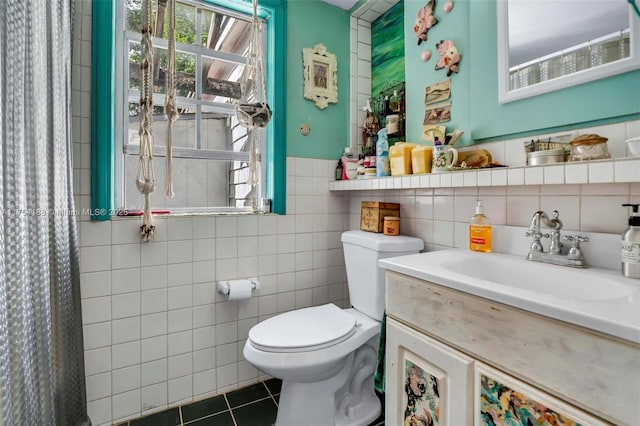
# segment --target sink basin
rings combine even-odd
[[[446,250],[381,259],[378,264],[383,268],[522,309],[632,341],[640,344],[640,281],[623,277],[620,272],[598,268],[578,269],[530,261],[521,256],[496,253],[478,253],[463,249]]]
[[[592,274],[587,271],[530,261],[514,256],[495,254],[487,254],[468,251],[462,251],[444,260],[438,265],[452,273],[464,274],[470,278],[478,279],[497,284],[564,299],[597,302],[629,297],[632,293],[632,288],[627,284],[598,273]]]

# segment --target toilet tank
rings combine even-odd
[[[342,233],[342,238],[350,301],[352,306],[359,311],[378,321],[382,319],[385,307],[385,270],[378,266],[378,259],[418,253],[424,246],[423,239],[405,236],[388,236],[380,234],[355,230]]]

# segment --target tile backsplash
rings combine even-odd
[[[581,163],[553,166],[523,168],[525,158],[522,141],[528,138],[509,140],[478,145],[489,150],[498,162],[519,168],[495,169],[490,173],[444,173],[434,176],[441,185],[422,185],[422,178],[427,175],[384,179],[377,186],[394,189],[379,189],[340,191],[348,194],[350,229],[359,227],[360,202],[372,200],[401,203],[401,233],[422,238],[428,250],[468,246],[468,223],[474,213],[477,199],[483,199],[486,213],[494,225],[503,228],[500,234],[508,237],[502,242],[494,240],[498,251],[526,253],[530,242],[524,235],[534,212],[540,209],[549,212],[557,209],[564,224],[562,234],[588,234],[594,242],[584,244],[584,252],[592,265],[614,269],[620,268],[619,249],[620,234],[626,229],[629,210],[620,205],[624,203],[640,203],[640,182],[597,183],[614,181],[614,170],[616,177],[637,179],[638,170],[627,170],[629,166],[637,168],[637,160],[614,162],[601,162]],[[625,139],[640,135],[640,120],[574,130],[574,134],[596,133],[609,138],[608,145],[613,158],[627,157]],[[490,176],[491,186],[483,182],[484,176]],[[413,179],[420,178],[420,185],[412,185]],[[475,178],[475,182],[466,182],[469,177]]]

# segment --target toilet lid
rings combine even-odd
[[[257,324],[249,332],[249,338],[253,346],[260,350],[271,352],[298,352],[309,351],[331,346],[347,339],[354,333],[356,324],[356,317],[350,314],[333,304],[318,306],[291,311],[275,316]]]

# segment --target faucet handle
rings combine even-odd
[[[538,230],[529,230],[525,232],[525,235],[528,237],[534,237],[535,239],[539,239],[543,237],[545,238],[549,238],[549,233],[542,233]]]
[[[582,236],[578,235],[566,235],[562,237],[564,240],[572,242],[572,246],[575,247],[579,247],[580,242],[589,242],[589,237]]]
[[[572,245],[568,253],[567,258],[572,259],[578,260],[584,263],[584,258],[579,245],[582,242],[589,242],[589,238],[584,236],[576,235],[566,235],[562,238],[567,241],[571,241]]]
[[[549,233],[544,234],[540,232],[539,227],[537,230],[536,228],[532,229],[531,228],[525,232],[525,235],[534,239],[531,244],[530,248],[530,252],[543,252],[544,250],[540,240],[542,237],[549,238]]]

